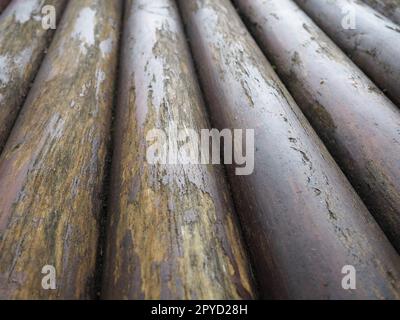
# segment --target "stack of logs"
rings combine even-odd
[[[0,299],[259,299],[400,299],[400,63],[400,2],[396,0],[241,0],[79,0],[0,0],[0,87]],[[155,128],[169,133],[168,140],[179,141],[178,133],[168,129],[176,125],[180,130],[225,129],[254,129],[254,173],[238,176],[235,165],[148,163],[148,136]],[[57,19],[57,31],[42,27],[43,6],[54,6]],[[343,288],[343,266],[354,266],[358,287],[353,291]],[[43,266],[54,266],[56,286],[48,291],[43,285]],[[355,28],[343,26],[343,12],[354,13]]]

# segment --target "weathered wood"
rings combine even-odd
[[[93,297],[93,282],[95,274],[96,254],[98,242],[102,184],[112,107],[114,77],[116,67],[121,1],[81,0],[69,2],[65,15],[11,134],[0,159],[0,295],[2,299],[26,298],[64,298],[73,299]],[[41,285],[42,277],[41,270],[44,265],[53,265],[56,270],[56,290],[44,290]]]
[[[11,0],[0,0],[0,14],[2,13],[5,8],[6,8],[10,1]]]
[[[349,59],[313,22],[293,1],[289,0],[234,0],[269,60],[275,65],[278,73],[317,132],[323,140],[350,180],[395,246],[400,251],[400,111]]]
[[[399,25],[400,25],[400,0],[361,0],[366,3],[382,14],[384,15]]]
[[[362,70],[400,107],[400,65],[399,61],[400,51],[400,27],[365,4],[360,1],[348,0],[338,0],[334,1],[324,0],[295,0],[299,5],[328,35],[335,43],[340,46]],[[347,29],[343,27],[354,27],[346,25],[347,16],[350,20],[354,17],[355,29]]]
[[[0,18],[0,152],[3,147],[25,98],[30,86],[31,82],[34,78],[41,63],[47,47],[52,37],[54,29],[45,30],[42,25],[42,15],[41,10],[44,5],[53,5],[56,9],[57,16],[60,17],[66,2],[63,0],[14,0],[3,13]]]
[[[325,148],[243,25],[229,1],[193,0],[183,0],[179,2],[184,18],[206,98],[216,128],[246,128],[255,130],[255,172],[248,176],[236,176],[234,166],[228,166],[228,172],[235,201],[254,262],[255,274],[260,283],[263,297],[272,298],[400,298],[400,258]],[[341,270],[346,265],[353,265],[357,271],[357,290],[344,290],[341,285],[342,277]]]
[[[208,129],[209,125],[175,2],[171,0],[131,0],[126,2],[119,96],[116,125],[115,148],[113,162],[108,235],[103,286],[103,298],[150,299],[227,299],[251,298],[255,295],[246,257],[242,244],[229,194],[221,168],[210,165],[186,164],[151,164],[146,157],[147,149],[152,143],[145,138],[154,129],[164,130],[170,141],[182,141],[177,132],[169,132],[168,128],[176,126],[178,130],[192,130],[199,135],[201,129]],[[189,145],[195,153],[196,145]]]

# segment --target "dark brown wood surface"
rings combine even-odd
[[[255,295],[246,254],[242,242],[235,215],[221,166],[190,164],[151,164],[146,157],[147,149],[151,143],[145,139],[152,129],[163,130],[172,142],[180,139],[177,132],[169,132],[168,128],[176,125],[178,130],[192,130],[199,135],[201,129],[208,129],[209,125],[175,2],[171,0],[127,0],[125,12],[126,18],[123,30],[123,47],[116,126],[115,147],[113,162],[107,245],[103,285],[103,298],[114,299],[236,299],[251,298]],[[190,148],[196,153],[196,146],[191,144]]]
[[[360,1],[350,0],[295,0],[299,5],[328,35],[341,49],[345,51],[360,68],[400,107],[400,65],[399,61],[400,51],[400,27],[370,7]],[[347,25],[347,19],[354,20],[355,26]],[[350,26],[355,29],[345,29]]]
[[[351,61],[313,22],[292,0],[234,0],[240,10],[267,57],[276,67],[278,73],[317,132],[340,165],[375,217],[400,253],[400,111]]]
[[[16,0],[11,3],[0,17],[0,152],[4,145],[30,87],[31,83],[35,76],[39,68],[48,45],[54,33],[52,29],[45,30],[42,25],[42,14],[41,10],[44,5],[53,5],[56,10],[56,16],[60,19],[66,1],[62,0],[48,0],[44,1],[32,0]]]
[[[236,206],[253,260],[256,277],[260,283],[262,296],[270,298],[318,299],[337,298],[400,298],[400,258],[315,133],[240,20],[229,0],[178,0],[186,25],[189,39],[213,123],[218,128],[246,128],[255,130],[255,172],[248,176],[236,176],[234,166],[228,166],[228,173]],[[343,276],[341,272],[344,265],[353,265],[357,271],[357,290],[344,290],[341,284]]]
[[[0,299],[26,298],[41,299],[66,299],[93,298],[96,259],[99,234],[100,213],[102,206],[101,195],[110,125],[116,68],[121,1],[81,0],[69,2],[63,21],[59,27],[48,53],[0,158]],[[44,275],[40,273],[44,265],[53,265],[56,270],[56,290],[43,290],[41,282]]]
[[[2,13],[5,8],[6,8],[10,1],[11,0],[0,0],[0,14]]]

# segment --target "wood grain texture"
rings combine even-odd
[[[360,1],[354,0],[295,0],[300,7],[319,25],[338,46],[348,54],[351,58],[376,84],[382,90],[400,107],[400,63],[398,62],[400,54],[400,27],[370,7]],[[355,29],[345,29],[342,25],[345,15],[354,14],[355,22]]]
[[[243,25],[229,1],[195,0],[183,0],[179,3],[186,25],[190,42],[214,125],[218,128],[246,128],[255,130],[255,169],[253,174],[248,176],[236,176],[233,166],[228,166],[228,173],[236,206],[254,262],[255,274],[260,283],[262,297],[288,299],[357,299],[362,298],[381,299],[400,298],[400,258],[325,148]],[[343,290],[341,269],[346,265],[353,265],[357,271],[357,290]]]
[[[179,130],[193,130],[199,135],[201,129],[208,129],[209,125],[175,2],[171,0],[127,0],[126,5],[118,107],[117,112],[115,146],[112,172],[111,199],[103,287],[103,299],[235,299],[252,298],[255,294],[246,257],[223,171],[220,166],[189,164],[150,164],[146,158],[147,149],[152,143],[145,138],[152,129],[162,129],[171,141],[187,142],[185,137],[182,141],[177,132],[167,131],[174,125]],[[195,145],[189,144],[190,149],[196,152]]]
[[[101,192],[112,107],[114,80],[116,66],[121,5],[121,1],[82,0],[70,1],[61,24],[0,159],[0,299],[57,299],[75,299],[92,298],[97,246],[99,234],[99,216],[102,205]],[[57,273],[57,290],[42,290],[41,281],[43,276],[40,271],[44,265],[54,265]]]
[[[400,253],[400,111],[305,14],[292,0],[235,0],[253,33],[267,56],[307,117],[365,202],[392,242]]]
[[[0,0],[0,14],[2,13],[5,8],[6,8],[10,1],[11,0]]]
[[[14,0],[7,8],[0,17],[0,152],[4,145],[30,87],[31,83],[35,76],[39,68],[48,45],[55,30],[45,30],[42,26],[42,15],[41,10],[44,5],[52,5],[56,8],[57,16],[60,19],[66,1],[62,0]]]
[[[397,24],[400,25],[400,0],[361,0],[376,10],[390,19]]]

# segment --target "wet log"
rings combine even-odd
[[[103,299],[237,299],[254,297],[254,291],[246,257],[223,171],[220,166],[164,162],[155,164],[145,156],[153,141],[147,139],[153,130],[162,130],[169,141],[187,142],[194,153],[198,152],[197,146],[178,135],[182,130],[192,136],[209,127],[204,106],[175,2],[171,0],[131,0],[126,2],[121,69],[114,149],[108,230],[103,284]],[[177,131],[168,130],[176,125]],[[173,148],[169,143],[167,153]]]
[[[288,88],[298,104],[365,202],[392,242],[400,252],[400,125],[400,111],[350,60],[312,21],[292,0],[275,1],[271,0],[234,0],[267,57],[276,67],[278,74]]]
[[[36,0],[14,0],[3,13],[0,18],[0,152],[3,147],[13,125],[30,87],[31,83],[35,76],[39,68],[46,50],[55,30],[49,29],[47,30],[42,27],[42,9],[44,5],[52,5],[56,10],[56,17],[60,18],[63,9],[66,2],[63,0],[48,0],[44,1]]]
[[[69,2],[62,22],[9,138],[0,159],[0,299],[28,298],[41,299],[85,299],[94,297],[94,282],[102,204],[102,186],[111,118],[114,80],[116,66],[121,5],[120,1],[83,0]],[[50,276],[55,274],[42,269],[46,265],[55,267],[56,290],[44,290],[52,285],[50,278],[43,278],[42,270]]]
[[[365,4],[359,1],[349,0],[338,0],[334,1],[324,0],[295,0],[300,7],[323,29],[337,45],[348,54],[351,58],[378,86],[382,90],[400,107],[400,64],[397,59],[400,55],[400,27]]]
[[[370,6],[382,14],[390,19],[397,24],[400,25],[400,0],[362,0]]]
[[[268,298],[316,299],[339,298],[400,298],[400,258],[315,133],[240,20],[229,1],[181,0],[179,4],[185,21],[196,64],[214,125],[218,128],[242,128],[255,130],[254,174],[235,176],[235,166],[227,166],[233,195],[253,260],[255,275],[259,282],[262,296]],[[347,265],[353,266],[357,272],[357,290],[344,290],[342,286],[342,268]]]
[[[5,8],[6,8],[10,1],[11,0],[0,0],[0,14],[2,13]]]

